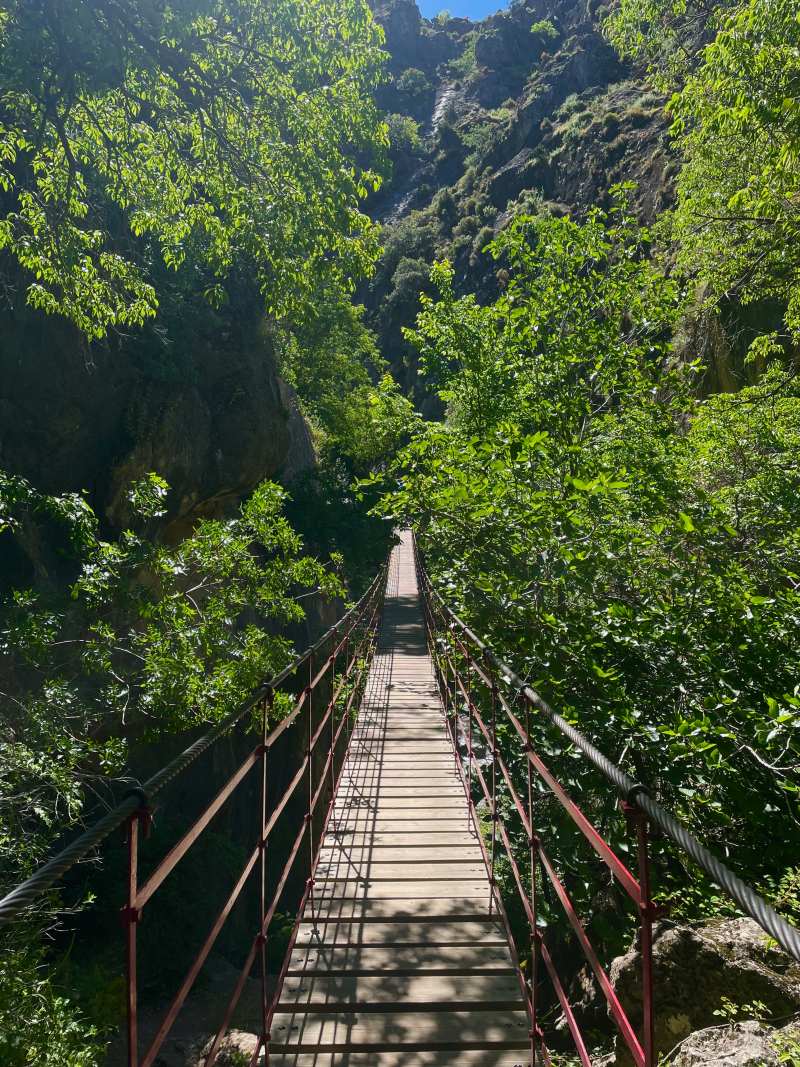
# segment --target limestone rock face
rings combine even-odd
[[[375,16],[384,28],[387,47],[398,66],[420,66],[415,60],[415,54],[421,30],[422,21],[420,12],[414,0],[394,0],[394,2],[376,5]]]
[[[419,144],[395,160],[393,173],[367,204],[372,215],[386,226],[387,252],[374,278],[359,292],[398,380],[411,388],[417,377],[414,353],[401,328],[413,325],[418,308],[419,284],[406,300],[408,263],[426,263],[443,254],[453,262],[459,291],[476,293],[481,300],[495,300],[498,294],[497,264],[481,250],[518,214],[543,212],[580,217],[591,206],[608,206],[608,190],[617,183],[632,182],[631,208],[647,223],[672,202],[677,165],[671,151],[662,99],[647,85],[642,72],[621,61],[603,34],[602,22],[609,6],[592,0],[521,0],[479,22],[457,19],[422,19],[413,0],[373,0],[375,15],[385,29],[390,77],[378,92],[379,103],[387,112],[410,116],[419,124]],[[402,77],[409,68],[424,72],[428,87],[411,96],[403,89]],[[424,405],[424,388],[416,399]]]
[[[418,6],[413,0],[381,0],[373,6],[375,17],[382,26],[386,36],[386,46],[390,55],[389,68],[395,73],[410,67],[423,70],[430,75],[434,75],[439,64],[444,63],[458,55],[460,39],[471,29],[472,24],[467,19],[450,19],[443,30],[430,23],[423,22]]]
[[[772,948],[763,930],[750,918],[736,918],[700,927],[661,925],[657,927],[654,944],[654,983],[657,1052],[667,1053],[691,1033],[719,1025],[720,1018],[713,1013],[722,1007],[724,998],[742,1008],[760,1001],[767,1018],[787,1018],[800,1009],[800,966],[780,950]],[[641,962],[638,947],[613,961],[610,976],[626,1012],[637,1031],[641,1024],[642,1012],[640,977]],[[723,1063],[744,1067],[752,1061],[746,1059],[716,1060],[712,1057],[707,1060],[685,1060],[685,1065]],[[616,1067],[629,1067],[633,1060],[617,1041]]]
[[[131,481],[153,470],[170,482],[165,537],[180,538],[199,517],[225,515],[264,478],[291,478],[314,464],[314,447],[293,395],[277,374],[270,335],[258,314],[214,318],[192,326],[193,306],[186,304],[187,326],[165,343],[154,334],[112,339],[108,344],[87,347],[75,330],[61,321],[21,306],[5,316],[0,346],[0,466],[46,492],[87,491],[93,507],[112,532],[129,525],[127,489]]]

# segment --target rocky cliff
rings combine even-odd
[[[518,0],[510,8],[480,22],[442,17],[432,22],[422,19],[413,0],[390,0],[376,5],[375,14],[385,28],[390,78],[380,94],[394,139],[392,176],[372,203],[373,214],[386,225],[386,253],[365,299],[381,339],[383,351],[407,386],[415,381],[414,354],[402,339],[401,327],[413,321],[432,258],[446,256],[454,262],[460,286],[490,296],[496,291],[493,263],[481,249],[515,214],[528,211],[578,212],[607,203],[609,188],[622,181],[636,182],[633,205],[643,220],[649,221],[669,203],[676,164],[670,152],[662,99],[647,87],[641,74],[621,63],[600,32],[606,9],[593,0]]]
[[[270,334],[254,301],[218,313],[190,294],[156,322],[158,326],[87,347],[78,333],[67,324],[14,302],[3,314],[0,338],[0,468],[30,480],[39,490],[55,493],[86,489],[93,507],[112,532],[124,528],[128,521],[127,487],[131,481],[155,470],[171,484],[165,535],[176,539],[200,516],[221,515],[265,478],[290,478],[315,461],[310,435],[290,392],[277,373]]]
[[[379,97],[392,128],[392,175],[370,204],[373,215],[385,223],[386,250],[371,285],[362,291],[384,352],[402,383],[411,388],[416,380],[415,355],[403,340],[400,327],[413,322],[433,258],[447,256],[454,261],[460,286],[490,297],[497,289],[493,264],[481,249],[517,212],[539,210],[561,213],[604,202],[615,181],[636,180],[635,206],[647,220],[669,201],[674,160],[670,159],[662,103],[634,72],[620,64],[599,30],[605,10],[593,0],[522,0],[480,23],[454,18],[422,19],[414,0],[377,0],[375,14],[385,28],[389,66]],[[255,300],[243,295],[241,305],[213,312],[196,294],[184,292],[167,301],[154,326],[87,347],[68,325],[25,307],[22,299],[8,292],[0,344],[0,466],[51,493],[86,488],[93,506],[113,532],[127,524],[126,484],[153,469],[171,484],[167,536],[179,537],[198,516],[222,514],[265,477],[288,479],[314,462],[309,433],[275,367],[271,337]]]

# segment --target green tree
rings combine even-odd
[[[456,299],[452,289],[453,271],[446,263],[435,268],[432,275],[439,288],[438,302],[425,297],[416,330],[406,334],[419,348],[426,369],[442,387],[442,397],[466,432],[481,432],[507,418],[544,430],[566,442],[578,443],[595,419],[620,407],[628,396],[653,386],[667,348],[666,339],[677,314],[678,290],[645,256],[650,246],[648,231],[639,228],[625,208],[625,190],[618,191],[619,204],[609,217],[596,209],[582,225],[565,218],[519,216],[489,247],[496,260],[510,264],[511,276],[504,295],[491,307],[480,307],[472,296]]]
[[[394,465],[383,510],[417,527],[434,581],[448,602],[560,711],[637,779],[646,782],[687,824],[753,881],[778,876],[792,864],[798,826],[798,607],[796,561],[800,545],[800,464],[796,444],[800,423],[798,388],[776,367],[763,383],[737,395],[695,401],[693,368],[674,359],[670,338],[684,306],[678,288],[645,257],[649,239],[621,209],[606,217],[596,212],[584,223],[550,219],[521,219],[494,243],[494,253],[509,265],[509,285],[494,307],[480,308],[472,298],[453,299],[447,267],[437,270],[442,295],[424,306],[413,338],[438,380],[448,414],[445,424],[424,424]],[[613,792],[538,719],[532,721],[536,745],[621,848],[626,847]],[[589,904],[593,859],[571,845],[563,859],[577,896]],[[656,861],[661,893],[696,876],[678,854],[663,850]],[[539,829],[549,841],[573,842],[568,820],[541,796]],[[769,856],[759,849],[765,809],[774,815]],[[510,767],[520,754],[513,737],[502,737]],[[701,894],[687,908],[705,906]]]
[[[420,153],[422,146],[419,129],[419,123],[409,116],[396,113],[387,115],[387,122],[389,134],[389,141],[395,156],[416,155]]]
[[[127,746],[134,737],[155,738],[223,718],[259,683],[290,661],[293,646],[278,630],[303,618],[302,597],[310,590],[338,596],[343,588],[333,572],[302,552],[301,542],[282,514],[286,494],[275,484],[263,483],[232,520],[200,522],[192,534],[177,546],[165,546],[145,535],[150,523],[162,513],[168,486],[154,474],[131,486],[130,498],[136,526],[112,542],[100,539],[97,519],[82,497],[41,494],[22,479],[4,475],[0,481],[0,533],[4,540],[33,537],[61,545],[61,564],[77,575],[73,582],[61,583],[55,573],[38,588],[11,588],[0,602],[0,667],[3,732],[0,736],[0,894],[31,873],[64,831],[80,822],[87,801],[126,768]],[[97,1063],[103,1035],[52,982],[40,924],[59,909],[55,895],[24,921],[4,930],[0,983],[0,1060],[14,1067],[63,1063],[83,1067]]]
[[[743,303],[772,298],[786,309],[785,325],[796,340],[800,339],[800,95],[800,21],[793,0],[751,0],[723,18],[716,38],[704,52],[701,64],[672,102],[673,132],[685,160],[678,179],[678,207],[674,218],[680,266],[708,282],[715,296],[735,297]]]
[[[377,249],[374,227],[358,206],[378,180],[366,161],[386,137],[371,95],[381,73],[380,33],[364,0],[188,0],[169,6],[150,0],[134,5],[108,0],[65,5],[62,0],[6,3],[0,19],[0,247],[6,251],[9,285],[18,281],[9,264],[17,262],[30,304],[68,317],[90,338],[102,337],[111,327],[139,324],[155,314],[159,302],[156,262],[176,271],[186,265],[212,302],[225,301],[227,280],[236,269],[252,273],[269,311],[279,316],[303,306],[321,274],[345,287],[371,264]]]
[[[450,421],[470,432],[481,433],[501,421],[515,395],[515,357],[509,355],[504,343],[501,311],[496,307],[480,306],[472,295],[457,299],[454,290],[454,271],[451,264],[445,261],[433,265],[430,278],[437,290],[436,298],[420,293],[421,310],[418,315],[416,329],[403,328],[404,337],[421,353],[420,369],[438,389],[439,395],[448,406]]]
[[[431,91],[432,87],[430,82],[425,73],[417,68],[409,67],[400,74],[396,80],[396,86],[399,91],[412,99],[416,99]]]
[[[736,0],[621,0],[604,22],[604,31],[622,56],[647,66],[650,74],[660,88],[678,88],[696,64],[702,52],[703,45],[712,39],[720,16],[727,10],[736,6]]]

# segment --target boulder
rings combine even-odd
[[[759,1004],[758,1010],[765,1018],[784,1019],[800,1010],[800,966],[772,944],[762,929],[750,918],[735,918],[697,927],[663,923],[656,926],[653,952],[656,1050],[666,1054],[690,1034],[719,1024],[719,1016],[714,1014],[727,1001],[746,1010],[748,1005]],[[642,1018],[641,981],[641,959],[637,945],[613,962],[609,974],[624,1009],[636,1030],[640,1030]],[[616,1067],[630,1067],[632,1060],[618,1038]]]
[[[800,1041],[800,1029],[795,1025],[776,1031],[756,1021],[752,1020],[744,1022],[709,1028],[693,1034],[683,1042],[672,1060],[672,1067],[778,1067],[782,1063],[798,1063],[797,1059],[781,1059],[779,1054],[789,1050],[791,1041]],[[800,1043],[796,1050],[800,1054]]]
[[[221,1045],[215,1061],[215,1067],[241,1067],[245,1064],[249,1064],[259,1039],[255,1034],[237,1030],[232,1030],[226,1036]],[[195,1048],[190,1054],[186,1062],[186,1067],[204,1067],[206,1057],[210,1050],[213,1038],[209,1038],[201,1048]],[[264,1056],[263,1051],[256,1063],[264,1064]]]

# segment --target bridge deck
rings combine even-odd
[[[409,534],[393,552],[380,640],[320,861],[313,900],[306,909],[272,1029],[270,1064],[286,1067],[399,1067],[462,1065],[513,1067],[529,1061],[528,1019],[502,927],[489,908],[490,887],[457,772],[427,649]]]

